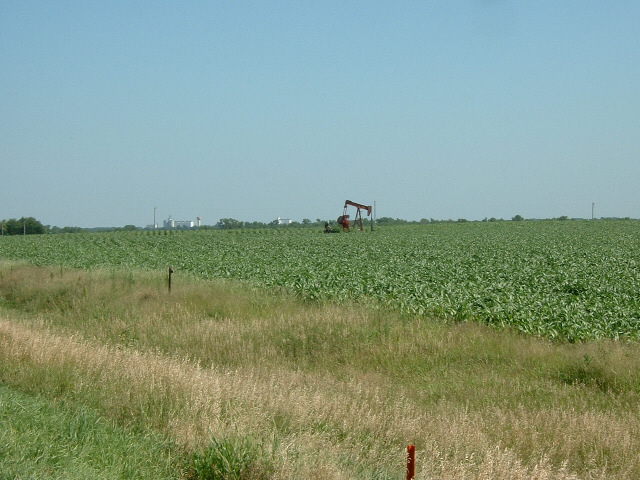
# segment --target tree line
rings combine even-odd
[[[123,227],[103,228],[60,227],[44,225],[33,217],[23,217],[19,219],[0,220],[0,235],[17,235],[73,233],[108,231],[128,231],[143,230],[142,228],[132,225],[127,225]],[[305,218],[301,222],[293,221],[282,225],[277,219],[267,223],[255,221],[250,222],[238,220],[233,218],[222,218],[214,225],[204,225],[200,227],[184,228],[189,230],[202,229],[247,229],[280,228],[324,227],[326,222],[333,226],[337,223],[333,220],[316,219],[315,221]],[[440,220],[432,218],[428,219],[424,218],[418,221],[387,217],[382,217],[375,220],[375,224],[383,226],[388,225],[401,225],[439,223],[463,223],[471,221],[463,218],[455,220]],[[499,222],[505,220],[492,217],[481,220],[483,222]],[[510,221],[522,221],[527,220],[520,215],[515,215]],[[371,218],[363,218],[363,227],[371,224]],[[566,216],[561,216],[551,220],[574,220]],[[623,219],[630,220],[629,216],[624,218],[606,218],[609,219]]]
[[[0,233],[3,235],[19,235],[42,234],[48,232],[48,227],[42,225],[39,221],[32,217],[23,217],[19,219],[14,218],[7,220],[2,220],[0,223]]]
[[[24,235],[58,233],[75,233],[95,231],[99,231],[104,229],[89,229],[78,227],[61,227],[45,225],[33,217],[22,217],[18,219],[13,218],[0,220],[0,235]]]

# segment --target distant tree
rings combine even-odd
[[[312,223],[310,219],[306,218],[305,217],[302,221],[302,225],[305,226],[310,226]]]
[[[512,217],[512,221],[522,221],[525,219],[520,215],[514,215],[516,216]]]
[[[4,232],[8,235],[17,235],[23,233],[23,224],[13,217],[12,219],[7,220],[3,221],[5,226]]]
[[[33,217],[27,217],[26,221],[28,233],[35,234],[45,234],[48,230],[48,226],[44,225]]]
[[[381,217],[376,220],[376,223],[382,225],[405,225],[410,223],[412,223],[408,221],[403,219],[397,218],[396,219],[389,217]]]
[[[8,235],[37,234],[43,234],[47,232],[48,228],[41,224],[39,221],[32,217],[23,217],[17,220],[16,219],[2,220],[2,233]]]
[[[240,228],[242,227],[244,222],[231,218],[221,218],[216,225],[218,228],[227,229],[231,229]]]

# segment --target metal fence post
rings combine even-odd
[[[407,473],[406,480],[414,480],[415,476],[415,445],[409,445],[407,449]]]

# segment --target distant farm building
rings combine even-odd
[[[286,219],[278,217],[277,219],[278,225],[288,225],[292,223],[292,220],[290,219]]]

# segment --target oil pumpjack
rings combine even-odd
[[[343,213],[337,220],[338,224],[342,225],[344,231],[349,231],[351,227],[351,222],[349,219],[349,215],[347,215],[347,210],[349,206],[354,206],[357,210],[354,219],[354,224],[359,226],[361,231],[364,231],[363,226],[361,210],[367,210],[367,216],[370,216],[372,212],[372,206],[369,206],[353,202],[347,199],[344,206]]]

